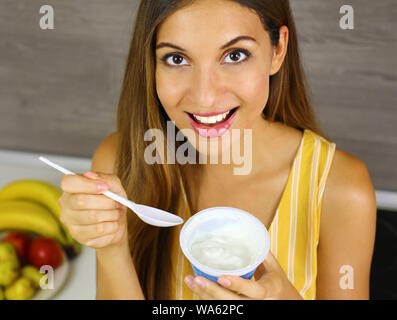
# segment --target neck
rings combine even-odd
[[[245,132],[241,130],[240,135],[240,139],[235,142],[233,138],[230,150],[226,150],[230,155],[230,160],[228,164],[222,164],[222,154],[219,155],[217,163],[211,164],[207,158],[207,164],[200,165],[201,177],[206,180],[229,181],[232,176],[234,181],[241,182],[256,176],[267,168],[271,168],[274,161],[273,153],[275,144],[280,134],[275,124],[270,121],[265,120],[263,116],[259,118],[250,130],[251,134]],[[240,147],[240,152],[233,151],[234,149]]]

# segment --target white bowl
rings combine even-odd
[[[53,277],[54,283],[54,289],[43,289],[39,288],[31,299],[32,300],[48,300],[54,297],[63,287],[70,272],[70,267],[68,259],[63,249],[62,248],[63,258],[63,263],[58,267],[54,271]],[[0,232],[0,241],[7,235],[10,231],[8,232]],[[50,277],[47,270],[43,275],[47,274],[47,277]]]

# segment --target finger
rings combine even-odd
[[[122,205],[118,206],[119,204],[118,202],[104,195],[98,195],[79,193],[81,194],[69,194],[68,199],[70,205],[70,209],[75,210],[108,210],[117,209],[122,207]]]
[[[194,282],[194,278],[192,275],[188,275],[190,276],[185,277],[185,282],[192,291],[199,296],[200,296],[201,299],[206,300],[215,300],[215,298],[209,295],[206,291],[199,288],[197,288],[197,284]]]
[[[87,177],[91,179],[99,179],[99,175],[92,171],[87,171],[83,173],[83,176]]]
[[[228,275],[219,277],[218,282],[219,284],[228,289],[239,293],[252,299],[259,299],[261,300],[267,297],[269,293],[269,289],[267,283],[264,281],[260,283],[254,280],[245,279],[237,276],[232,276]]]
[[[259,264],[254,274],[255,279],[258,280],[266,277],[269,273],[266,269],[263,263],[262,263],[260,264]]]
[[[204,289],[200,287],[193,276],[191,275],[187,275],[189,276],[185,277],[185,282],[188,286],[193,292],[194,293],[200,296],[201,299],[206,300],[215,300],[216,298],[212,296]]]
[[[115,233],[110,234],[96,238],[87,240],[85,244],[87,246],[94,248],[102,248],[107,246],[111,243],[117,242],[120,241],[123,235],[123,231],[121,229]]]
[[[121,217],[121,211],[117,209],[112,210],[82,210],[74,211],[69,215],[67,220],[68,224],[77,225],[94,225],[99,223],[119,221]]]
[[[193,278],[192,276],[188,277],[184,278],[186,283],[192,291],[200,296],[204,299],[213,300],[236,300],[243,299],[243,297],[227,289],[222,287],[213,281],[209,280],[204,277],[200,276]],[[190,281],[186,278],[193,279]]]
[[[101,181],[101,180],[105,182],[109,187],[109,188],[112,192],[124,197],[127,197],[126,193],[119,178],[116,175],[112,174],[108,174],[100,172],[93,172],[98,176],[97,180]]]
[[[102,236],[110,234],[115,233],[119,231],[120,223],[116,221],[110,222],[103,222],[95,224],[85,225],[72,225],[69,230],[73,238],[80,239],[84,239],[81,241],[86,241],[90,239],[98,238]]]
[[[266,277],[273,272],[277,272],[282,271],[282,268],[275,257],[274,256],[270,250],[265,260],[258,266],[255,272],[255,279],[258,280]]]
[[[75,175],[65,175],[63,176],[60,184],[61,188],[64,192],[71,193],[99,194],[109,189],[109,186],[103,181],[90,179],[82,175],[77,174]]]
[[[264,267],[267,272],[278,271],[281,269],[282,269],[276,258],[274,256],[271,251],[269,251],[267,256],[263,262],[262,263]]]
[[[100,248],[104,247],[113,241],[115,237],[115,234],[110,234],[101,237],[87,240],[88,241],[84,244],[87,246],[94,248]]]

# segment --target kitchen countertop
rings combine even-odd
[[[40,161],[37,157],[43,156],[68,169],[77,173],[82,173],[91,169],[91,159],[64,156],[44,154],[42,153],[38,154],[16,151],[0,150],[0,188],[9,182],[19,179],[25,179],[30,178],[43,180],[51,183],[59,187],[63,174]],[[56,300],[90,300],[95,299],[96,291],[96,265],[95,249],[83,246],[82,251],[76,258],[70,261],[70,273],[63,287],[53,298]]]

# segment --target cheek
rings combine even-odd
[[[246,116],[251,119],[255,119],[262,112],[265,107],[268,100],[269,92],[269,75],[264,73],[253,73],[248,76],[250,77],[245,77],[245,81],[240,83],[240,88],[239,92],[241,100],[245,104]],[[249,79],[249,81],[246,80]]]
[[[161,103],[169,118],[177,123],[181,121],[181,110],[177,108],[182,99],[186,84],[180,76],[174,76],[168,72],[162,72],[161,68],[159,68],[159,71],[156,71],[156,89],[157,95]]]
[[[175,115],[177,112],[176,106],[178,105],[179,97],[181,89],[175,81],[170,81],[170,79],[160,72],[156,72],[156,91],[159,99],[164,109],[168,115],[170,119],[175,121]]]

